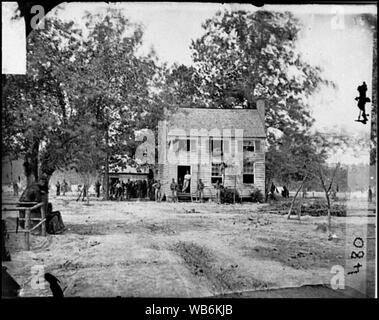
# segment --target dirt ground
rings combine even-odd
[[[48,272],[56,276],[61,282],[65,297],[203,297],[236,294],[258,290],[298,287],[305,285],[330,284],[332,265],[346,265],[346,232],[358,232],[362,227],[362,220],[356,217],[332,217],[333,232],[338,237],[330,241],[320,225],[326,222],[326,217],[303,216],[301,221],[287,220],[286,215],[258,213],[258,206],[265,205],[248,203],[231,205],[219,205],[212,203],[175,203],[91,201],[90,205],[74,201],[74,196],[51,197],[54,210],[61,211],[67,230],[62,235],[31,236],[31,251],[24,251],[22,234],[10,234],[7,243],[10,250],[12,261],[3,263],[9,272],[22,287],[21,296],[52,296],[48,284],[36,274]],[[367,264],[367,295],[374,296],[375,238],[375,217],[370,216],[364,220],[364,225],[372,239],[366,258]],[[14,220],[7,218],[7,225],[11,227]]]

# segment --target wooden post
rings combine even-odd
[[[27,251],[31,250],[30,249],[30,231],[29,233],[30,225],[30,216],[31,212],[28,208],[28,210],[26,210],[25,219],[25,246]]]
[[[25,236],[25,247],[28,252],[30,249],[30,232],[28,231],[26,231],[24,232]]]
[[[46,216],[46,207],[44,204],[41,208],[41,220],[44,220]],[[41,234],[42,236],[46,236],[46,222],[43,222],[41,226]]]

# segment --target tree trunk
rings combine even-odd
[[[29,152],[25,155],[25,159],[23,165],[27,183],[27,187],[29,186],[38,180],[38,165],[39,145],[39,141],[35,141],[32,145],[32,146]]]
[[[330,198],[328,193],[325,189],[325,194],[327,202],[327,209],[328,207],[327,211],[328,227],[328,233],[330,236],[331,232],[331,207]]]
[[[300,221],[301,220],[302,204],[303,198],[300,198],[299,208],[298,213],[298,220]]]
[[[301,184],[297,190],[295,194],[293,199],[292,200],[291,205],[288,212],[287,219],[290,219],[290,214],[291,216],[292,211],[296,198],[298,194],[302,188],[307,178],[307,176],[305,176]]]
[[[88,206],[89,204],[89,200],[90,202],[89,195],[89,184],[87,184],[86,187],[86,199],[87,197],[86,202]]]
[[[267,180],[268,184],[266,184],[265,189],[265,201],[266,203],[268,199],[269,189],[269,188],[271,184],[272,180],[270,179],[271,180]]]
[[[106,137],[106,157],[105,174],[105,199],[108,200],[109,200],[109,152],[108,148],[109,138],[109,129],[107,126]]]

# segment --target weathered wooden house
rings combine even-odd
[[[201,178],[205,186],[204,197],[214,197],[215,193],[214,186],[218,180],[225,187],[236,188],[242,196],[249,196],[252,190],[256,188],[264,192],[265,184],[265,145],[266,133],[264,120],[265,116],[264,100],[258,100],[254,109],[179,108],[170,114],[166,112],[165,120],[159,123],[158,138],[158,178],[162,183],[163,193],[170,195],[170,184],[173,178],[177,181],[183,181],[184,176],[188,171],[191,175],[190,191],[196,193],[197,181]]]

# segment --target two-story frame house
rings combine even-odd
[[[196,192],[198,179],[202,179],[205,185],[204,197],[214,197],[215,193],[214,186],[218,180],[225,187],[236,188],[242,196],[249,196],[252,190],[256,188],[264,192],[265,186],[265,145],[266,133],[264,120],[265,113],[264,100],[258,100],[254,109],[177,108],[177,110],[171,113],[166,112],[165,120],[159,122],[158,139],[158,177],[161,181],[163,194],[170,195],[170,184],[173,178],[177,181],[183,181],[184,176],[188,171],[191,175],[190,189],[192,193]]]

